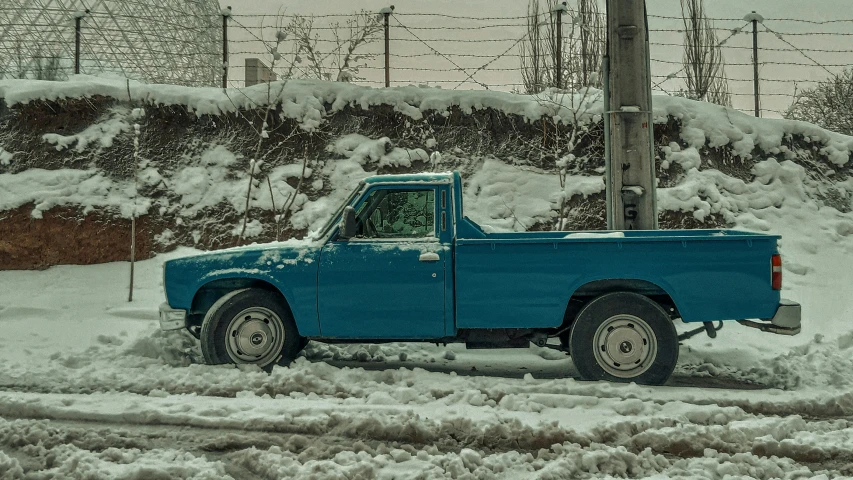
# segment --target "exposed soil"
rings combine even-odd
[[[45,212],[42,220],[31,217],[32,205],[26,205],[13,210],[0,213],[0,269],[40,269],[59,264],[88,264],[130,260],[131,221],[100,212],[84,214],[77,209],[62,207],[57,207]],[[153,255],[149,217],[141,217],[136,220],[136,259],[148,259]]]

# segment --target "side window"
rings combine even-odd
[[[404,190],[378,189],[372,192],[362,204],[357,213],[359,228],[359,235],[366,238],[419,238],[436,236],[435,231],[435,191],[430,189]]]

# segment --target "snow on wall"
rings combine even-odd
[[[655,123],[665,123],[668,117],[673,117],[682,123],[681,137],[690,147],[698,149],[707,145],[711,147],[722,147],[730,144],[734,154],[746,159],[752,158],[753,149],[757,148],[769,154],[786,154],[785,142],[793,135],[801,135],[820,146],[822,152],[836,165],[843,166],[849,161],[850,153],[853,148],[853,137],[831,132],[809,123],[791,120],[756,118],[736,110],[712,104],[675,97],[658,95],[653,96]]]
[[[90,126],[78,134],[66,136],[53,133],[44,134],[42,138],[45,142],[49,144],[55,145],[56,150],[60,151],[71,148],[78,152],[82,153],[92,144],[97,143],[102,148],[108,148],[112,146],[115,138],[122,133],[130,132],[133,128],[126,118],[131,111],[126,108],[119,107],[112,110],[110,118]]]
[[[0,211],[13,209],[28,203],[36,204],[31,215],[35,218],[41,218],[42,212],[60,205],[69,205],[82,206],[85,214],[96,208],[108,208],[115,209],[125,218],[131,217],[134,213],[141,214],[146,213],[151,203],[150,199],[134,195],[135,189],[132,183],[112,180],[96,170],[61,169],[57,170],[31,169],[17,174],[0,174]]]
[[[792,135],[801,135],[836,166],[848,166],[853,139],[803,122],[755,118],[724,107],[673,97],[655,96],[655,122],[664,123],[671,117],[681,121],[681,144],[674,141],[660,149],[664,171],[677,164],[684,171],[675,186],[657,189],[659,210],[687,212],[700,222],[713,215],[746,228],[766,229],[760,220],[737,221],[746,212],[802,203],[816,189],[808,184],[807,171],[794,161],[801,153],[791,144]],[[376,89],[349,84],[296,80],[235,90],[129,83],[132,100],[159,105],[185,105],[198,115],[231,113],[243,108],[279,102],[284,113],[309,131],[319,128],[329,114],[350,105],[366,108],[385,104],[417,121],[428,109],[446,113],[455,106],[466,112],[487,107],[535,121],[545,115],[557,121],[600,121],[602,98],[597,89],[583,94],[564,94],[552,91],[533,96],[486,91],[446,91],[434,88],[408,87]],[[147,165],[138,172],[140,185],[162,185],[166,194],[156,199],[137,196],[134,183],[107,177],[95,169],[29,170],[15,174],[0,174],[0,211],[34,202],[33,217],[57,204],[117,210],[124,217],[148,213],[152,206],[188,217],[224,202],[240,215],[245,208],[250,160],[220,144],[211,143],[193,160],[168,173]],[[562,192],[555,174],[529,166],[513,165],[511,161],[487,157],[466,179],[465,212],[476,221],[499,230],[524,230],[539,222],[551,222],[561,198],[585,197],[605,191],[602,176],[570,175]],[[297,194],[290,205],[293,228],[312,230],[319,228],[360,180],[384,167],[410,167],[415,160],[440,169],[441,153],[394,146],[388,137],[373,138],[354,132],[330,140],[325,150],[334,157],[304,170],[309,186],[331,191],[311,201],[305,193]],[[127,99],[127,83],[118,80],[77,76],[66,82],[0,80],[0,95],[9,106],[33,101],[100,95]],[[43,140],[59,149],[109,148],[117,135],[132,130],[132,116],[126,107],[114,107],[106,118],[74,135],[44,134]],[[267,210],[281,207],[295,192],[292,179],[302,176],[302,161],[277,167],[267,174],[271,185],[253,185],[250,206]],[[703,148],[729,146],[733,156],[749,161],[758,148],[764,159],[753,167],[754,180],[747,182],[702,165]],[[853,179],[832,186],[848,195],[853,189]],[[15,154],[0,148],[0,163],[14,162]]]
[[[426,111],[448,112],[455,105],[468,114],[474,109],[490,108],[536,121],[547,115],[563,123],[597,121],[603,113],[603,95],[595,89],[585,93],[565,94],[552,91],[534,95],[522,95],[491,91],[453,91],[413,86],[379,89],[346,83],[298,80],[291,80],[239,89],[199,88],[168,85],[150,85],[130,81],[130,97],[133,101],[157,105],[184,105],[199,115],[209,114],[217,115],[268,104],[281,104],[285,116],[299,121],[305,130],[314,130],[322,123],[325,116],[348,106],[359,106],[364,109],[380,105],[388,105],[415,120],[421,119]],[[748,159],[755,147],[769,153],[782,153],[785,140],[790,135],[802,135],[814,141],[836,166],[846,164],[853,149],[853,137],[837,134],[804,122],[775,119],[758,119],[733,109],[677,97],[657,95],[653,97],[655,122],[664,124],[670,116],[682,122],[681,138],[694,148],[724,146],[730,144],[735,154]],[[78,75],[65,82],[22,80],[0,80],[0,96],[9,106],[39,100],[88,97],[99,95],[120,99],[128,99],[128,84],[124,81]]]
[[[550,222],[555,209],[559,208],[560,190],[558,181],[555,175],[533,169],[514,166],[493,158],[485,159],[481,169],[467,179],[467,187],[464,193],[463,213],[479,224],[490,226],[498,230],[523,231],[540,222]],[[603,177],[580,175],[569,175],[566,180],[566,186],[562,193],[567,198],[577,195],[587,196],[604,191],[605,187]]]

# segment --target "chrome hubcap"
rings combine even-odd
[[[262,307],[251,307],[234,316],[227,327],[226,351],[231,359],[236,363],[250,363],[264,366],[274,361],[282,349],[284,341],[284,329],[282,321],[274,312]]]
[[[657,349],[656,338],[652,329],[645,321],[638,317],[626,314],[620,314],[607,319],[598,327],[593,338],[595,360],[609,374],[619,378],[633,378],[645,372],[655,360]]]

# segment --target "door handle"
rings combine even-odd
[[[424,262],[436,262],[440,261],[440,258],[438,254],[433,252],[428,252],[424,253],[421,253],[419,257],[419,261]]]

